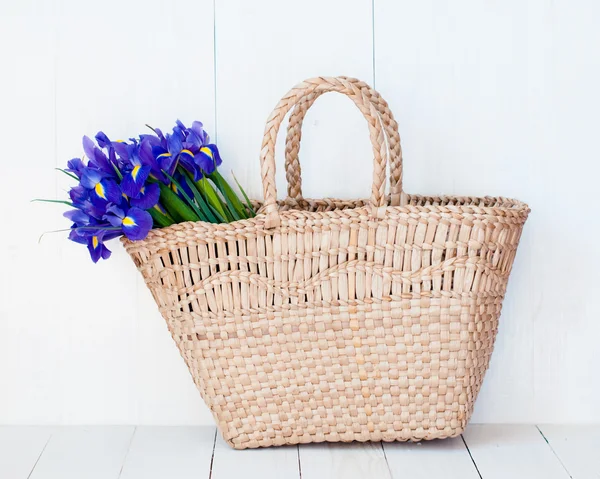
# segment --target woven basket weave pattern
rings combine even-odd
[[[320,78],[302,83],[283,99],[268,122],[261,156],[265,197],[258,217],[229,224],[185,223],[151,231],[145,241],[123,242],[142,274],[203,397],[210,408],[227,443],[239,448],[327,441],[414,440],[450,437],[461,433],[468,421],[492,352],[501,306],[520,235],[530,209],[518,201],[501,198],[436,198],[404,195],[401,190],[401,154],[396,124],[384,101],[364,83],[348,78]],[[302,198],[298,157],[300,129],[305,112],[322,92],[336,90],[350,96],[368,119],[374,150],[374,180],[370,200],[311,200]],[[288,199],[277,202],[274,184],[274,139],[284,114],[293,107],[286,148],[286,169],[289,182]],[[383,194],[387,158],[390,163],[390,195]]]

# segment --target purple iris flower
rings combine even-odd
[[[136,207],[132,207],[126,212],[122,209],[116,206],[112,206],[107,209],[107,214],[104,218],[114,227],[121,227],[124,234],[131,240],[140,240],[146,237],[153,225],[153,220],[151,216],[148,212]]]
[[[101,148],[109,148],[112,146],[112,142],[109,139],[106,134],[101,131],[99,131],[96,135],[95,137],[96,141],[100,147]]]
[[[92,221],[91,217],[83,211],[79,209],[75,209],[73,210],[69,210],[62,215],[67,218],[73,222],[75,227],[81,227],[90,225]]]
[[[149,175],[151,170],[151,166],[143,164],[139,152],[139,144],[134,144],[130,149],[129,154],[130,163],[127,169],[128,171],[122,179],[121,186],[123,193],[131,198],[137,198]]]
[[[194,194],[187,183],[184,174],[179,170],[175,172],[173,179],[174,178],[183,191],[184,192],[180,191],[180,190],[176,184],[172,182],[170,186],[173,191],[181,198],[185,200],[185,193],[190,198],[194,198]]]
[[[72,158],[74,159],[68,161],[67,163],[67,167],[66,171],[73,173],[77,178],[81,178],[82,172],[85,167],[84,163],[83,162],[80,158]]]
[[[143,164],[150,166],[150,175],[152,178],[165,184],[169,183],[168,179],[164,174],[162,169],[155,157],[152,150],[153,148],[153,144],[160,144],[160,139],[157,143],[158,138],[151,135],[146,135],[140,140],[138,154]]]
[[[93,203],[100,204],[108,202],[119,203],[122,197],[121,190],[115,181],[111,179],[111,175],[101,170],[88,167],[83,170],[81,178],[81,185],[90,191],[90,198]]]
[[[89,137],[85,136],[83,138],[83,146],[85,154],[88,159],[88,166],[90,166],[100,170],[108,175],[112,176],[116,175],[114,169],[105,153],[95,145],[95,144]]]
[[[150,183],[141,187],[138,197],[130,199],[131,206],[137,207],[146,210],[151,208],[155,206],[158,202],[160,194],[160,190],[158,184],[154,183]]]
[[[69,192],[70,198],[74,205],[74,206],[78,207],[86,201],[89,197],[89,193],[82,185],[78,185],[71,188]]]
[[[107,259],[111,256],[111,251],[103,243],[121,234],[117,232],[116,236],[114,231],[109,231],[101,229],[91,230],[88,233],[82,234],[74,228],[69,235],[69,239],[74,242],[87,245],[91,258],[94,263],[98,262],[100,258]]]
[[[217,147],[215,144],[209,144],[202,147],[194,157],[194,160],[196,164],[203,173],[209,175],[215,171],[216,167],[221,165],[222,161]]]
[[[210,138],[204,130],[201,122],[193,122],[192,128],[187,128],[181,121],[177,120],[177,125],[173,128],[173,132],[165,137],[157,138],[152,144],[152,152],[162,170],[172,176],[179,164],[193,175],[194,181],[198,181],[204,174],[211,174],[221,162],[216,145],[209,144]]]

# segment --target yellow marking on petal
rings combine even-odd
[[[127,195],[123,193],[122,192],[122,197],[126,199],[127,199]]]
[[[97,248],[99,244],[98,238],[97,236],[93,236],[92,239],[92,243],[93,249],[97,249]]]
[[[213,153],[211,149],[207,147],[204,147],[199,150],[207,155],[212,159],[213,157]]]
[[[171,183],[171,188],[176,194],[177,192],[177,186],[173,183]]]
[[[189,155],[193,157],[194,156],[192,152],[191,151],[187,149],[183,149],[182,151],[181,149],[181,153],[184,153]]]
[[[127,216],[123,218],[122,224],[125,226],[136,226],[136,224],[134,220],[130,217]]]
[[[159,157],[156,158],[162,158],[169,157],[172,155],[169,153],[163,153],[157,156]]]
[[[137,176],[139,173],[140,168],[141,170],[141,165],[135,165],[132,171],[132,176],[135,182],[137,180]]]
[[[121,143],[125,143],[125,141],[123,140],[116,140],[116,142]]]
[[[140,190],[141,194],[145,194],[145,187],[142,187]]]
[[[97,183],[94,188],[96,193],[100,198],[105,199],[106,199],[104,186],[100,183]]]

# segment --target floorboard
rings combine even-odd
[[[570,425],[539,425],[539,429],[560,461],[573,479],[596,479],[600,478],[600,425],[584,425],[580,426]]]
[[[122,468],[120,479],[203,479],[209,477],[215,437],[215,427],[160,427],[140,426],[136,430]]]
[[[0,428],[0,478],[20,479],[24,479],[28,478],[46,445],[51,436],[52,429],[47,427],[32,427],[10,426],[4,426]]]
[[[300,479],[298,450],[297,446],[285,446],[281,447],[237,450],[232,449],[218,433],[216,442],[212,470],[212,479],[230,479],[234,478],[255,479],[278,479],[283,478],[288,479]]]
[[[568,479],[569,475],[539,432],[536,426],[530,425],[469,425],[463,435],[468,449],[483,479]]]
[[[477,470],[461,437],[451,439],[427,441],[416,443],[403,443],[399,442],[389,443],[382,443],[393,478],[430,479],[480,479]]]
[[[355,479],[371,478],[375,479],[391,479],[391,475],[381,443],[323,443],[303,445],[299,448],[301,475],[302,479],[327,479],[332,478]]]
[[[255,449],[238,451],[229,447],[213,427],[107,426],[79,427],[0,427],[0,479],[239,479],[393,479],[538,479],[600,479],[600,426],[548,425],[470,425],[462,437],[417,443],[327,443]]]
[[[32,479],[117,479],[134,431],[134,427],[61,427],[54,430],[30,477]]]

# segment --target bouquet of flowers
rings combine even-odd
[[[96,142],[85,135],[83,139],[84,158],[75,158],[69,161],[66,169],[58,169],[79,182],[69,190],[70,201],[54,200],[39,200],[66,204],[73,208],[63,215],[72,222],[69,235],[69,240],[86,245],[94,262],[109,258],[111,253],[105,244],[108,240],[124,235],[131,240],[143,240],[152,228],[163,227],[186,221],[227,222],[253,217],[255,212],[246,194],[236,181],[244,199],[240,200],[232,188],[217,169],[222,163],[217,146],[212,143],[201,122],[195,121],[189,129],[178,120],[171,133],[164,135],[160,129],[149,127],[153,134],[143,134],[128,141],[112,141],[101,131],[95,137]]]

